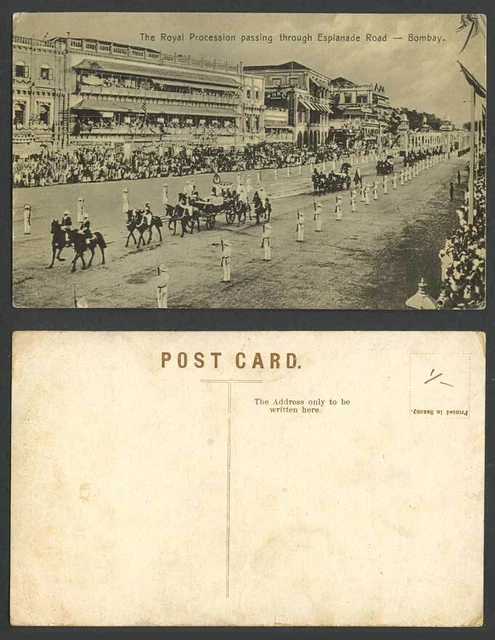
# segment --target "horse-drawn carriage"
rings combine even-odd
[[[379,160],[376,165],[376,171],[377,175],[391,175],[394,171],[394,160],[393,156],[387,156],[386,160]]]
[[[324,195],[327,193],[331,193],[344,190],[349,189],[351,184],[351,179],[347,171],[336,172],[332,171],[327,174],[320,172],[315,169],[312,176],[313,187],[315,195]]]

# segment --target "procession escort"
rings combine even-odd
[[[290,369],[301,368],[297,363],[297,358],[296,354],[290,352],[283,354],[272,352],[264,354],[257,352],[252,355],[248,355],[242,352],[237,352],[233,358],[234,365],[238,369],[279,369],[283,368]],[[208,354],[201,352],[188,353],[183,351],[175,354],[168,352],[161,352],[161,368],[165,368],[172,365],[182,369],[192,366],[196,368],[201,369],[207,366],[217,369],[223,356],[223,352],[211,352]]]

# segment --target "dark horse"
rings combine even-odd
[[[100,249],[102,257],[102,264],[105,264],[105,259],[104,250],[107,246],[103,236],[100,232],[94,232],[91,237],[87,237],[82,233],[75,229],[69,230],[69,239],[74,248],[74,257],[71,262],[72,266],[71,272],[75,272],[77,259],[80,258],[83,265],[82,269],[86,269],[86,266],[91,267],[97,245]],[[91,257],[87,266],[84,258],[84,253],[87,249],[91,252]]]
[[[129,241],[131,237],[139,249],[142,241],[143,245],[150,244],[152,237],[152,231],[155,227],[159,233],[160,243],[162,240],[161,228],[163,225],[162,219],[158,216],[153,215],[151,219],[151,224],[148,224],[143,210],[139,209],[128,211],[127,216],[126,226],[129,233],[128,234],[125,246],[128,247]],[[144,238],[144,234],[147,230],[149,233],[147,243]],[[138,240],[137,242],[133,231],[138,231]]]
[[[66,241],[66,232],[63,230],[59,221],[54,219],[51,224],[52,244],[52,259],[51,263],[47,268],[52,268],[54,264],[55,259],[62,262],[66,260],[60,257],[62,250],[67,246]]]
[[[173,230],[173,235],[176,235],[177,225],[179,222],[181,226],[181,239],[186,232],[190,229],[190,233],[192,234],[196,225],[200,232],[200,211],[196,206],[192,207],[192,214],[190,213],[188,208],[184,207],[180,201],[175,207],[167,206],[167,213],[169,217],[169,221],[168,226],[170,230]]]
[[[263,220],[263,222],[269,222],[272,210],[270,202],[267,197],[264,206],[258,192],[255,192],[253,199],[254,211],[256,218],[256,224],[260,224],[260,221]]]

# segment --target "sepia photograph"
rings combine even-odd
[[[12,69],[13,306],[21,308],[63,308],[473,310],[486,308],[486,16],[479,14],[103,13],[20,13],[13,16]]]

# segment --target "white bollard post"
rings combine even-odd
[[[168,309],[168,292],[170,277],[169,273],[169,269],[163,264],[157,265],[157,276],[158,280],[157,285],[157,308]]]
[[[271,230],[272,228],[270,224],[267,223],[263,225],[262,235],[262,239],[261,248],[264,249],[264,254],[263,261],[271,261]]]
[[[315,207],[314,219],[315,223],[315,232],[321,232],[322,230],[322,204],[319,202]]]
[[[222,256],[221,260],[221,264],[223,271],[223,282],[231,282],[231,246],[229,240],[222,240],[221,243]]]
[[[352,213],[355,213],[356,211],[356,191],[357,190],[353,189],[350,194],[350,208]]]
[[[335,213],[337,222],[342,220],[342,198],[340,195],[336,197]]]
[[[303,242],[304,240],[304,213],[300,211],[297,211],[297,215],[296,234],[297,234],[296,241],[299,242]]]
[[[77,222],[79,223],[83,222],[84,218],[84,207],[85,209],[84,201],[85,203],[84,198],[80,197],[79,197],[77,201]]]
[[[274,180],[277,181],[278,179],[278,169],[276,166],[274,169]]]

